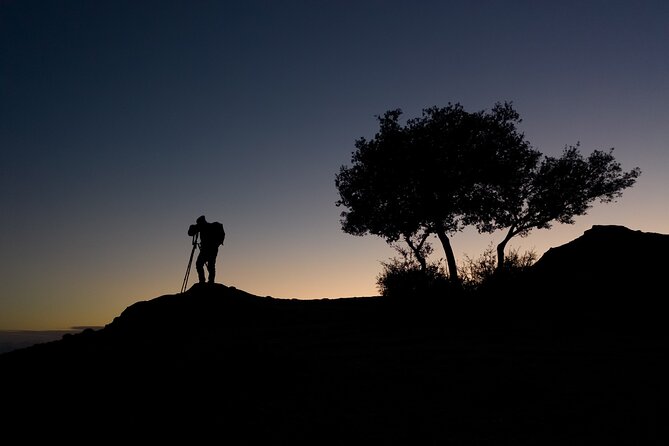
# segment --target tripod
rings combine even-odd
[[[184,293],[187,287],[187,285],[191,268],[194,252],[197,246],[197,240],[199,233],[197,233],[193,236],[192,243],[192,248],[187,268],[185,276],[182,285],[181,289],[181,293]]]

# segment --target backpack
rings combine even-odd
[[[225,232],[222,223],[218,222],[211,222],[211,228],[212,242],[215,242],[217,246],[223,244],[225,239]]]

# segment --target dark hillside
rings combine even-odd
[[[638,275],[619,275],[609,246],[616,245],[615,256],[648,263],[633,268],[657,271],[656,254],[663,255],[668,236],[612,227],[595,227],[580,238],[548,252],[537,264],[531,277],[485,296],[447,296],[438,300],[405,301],[370,297],[305,301],[256,296],[224,285],[196,285],[183,294],[167,295],[132,305],[105,327],[0,355],[0,379],[4,386],[1,418],[5,433],[19,433],[24,442],[45,437],[72,441],[89,439],[88,431],[108,439],[143,439],[154,442],[186,437],[192,443],[216,441],[225,444],[430,444],[481,445],[666,444],[667,395],[665,382],[669,367],[668,331],[662,322],[647,290],[660,285],[662,275],[648,276],[643,282],[644,294],[628,295],[630,289],[638,289]],[[622,323],[624,312],[616,310],[616,323],[583,309],[595,290],[605,290],[610,301],[625,301],[633,322]],[[571,265],[573,276],[565,273],[565,263]]]
[[[640,288],[651,289],[656,285],[656,281],[666,273],[669,267],[669,235],[631,230],[624,226],[594,226],[578,238],[564,245],[550,249],[535,263],[534,268],[543,280],[548,280],[557,285],[572,286],[577,285],[589,288],[600,288],[604,291],[618,290],[622,287],[632,290]]]
[[[518,294],[530,299],[540,295],[539,305],[552,307],[552,313],[564,319],[571,319],[591,324],[595,323],[616,330],[641,330],[661,337],[665,330],[665,318],[668,295],[664,278],[669,270],[669,235],[631,230],[622,226],[593,226],[580,237],[564,245],[550,249],[535,263],[530,274],[518,286]]]

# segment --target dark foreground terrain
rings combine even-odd
[[[666,381],[669,370],[669,332],[663,307],[669,236],[610,226],[592,228],[579,239],[545,253],[528,276],[474,295],[412,300],[369,297],[304,301],[255,296],[224,285],[194,285],[188,292],[135,303],[105,327],[0,355],[0,375],[3,391],[1,423],[5,435],[18,434],[22,444],[40,438],[68,440],[73,443],[114,440],[130,443],[186,440],[190,444],[282,444],[523,445],[669,445],[669,407]]]

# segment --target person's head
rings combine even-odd
[[[197,224],[200,225],[205,224],[206,222],[205,216],[203,215],[199,217],[198,217],[196,221]]]

